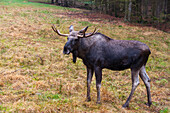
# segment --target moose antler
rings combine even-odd
[[[91,33],[87,35],[86,36],[84,32],[83,35],[78,35],[79,38],[86,38],[91,36],[95,34],[98,30],[97,28],[97,31],[95,27],[95,30]]]
[[[59,36],[63,36],[66,37],[70,34],[62,34],[58,31],[60,30],[56,30],[58,29],[53,25],[54,26],[51,26],[54,32],[56,32]]]

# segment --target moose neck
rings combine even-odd
[[[95,36],[90,36],[92,37],[84,38],[80,38],[79,40],[78,53],[78,57],[82,59],[84,59],[86,55],[89,51],[89,50],[93,44],[94,42],[93,37]]]
[[[100,33],[97,33],[89,37],[85,38],[80,38],[79,41],[78,52],[78,56],[76,56],[82,59],[85,59],[87,54],[90,52],[91,48],[96,45],[96,43],[105,41],[106,40],[108,39],[104,37],[107,37],[105,36],[104,35]]]

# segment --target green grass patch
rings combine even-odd
[[[41,11],[39,12],[41,13],[48,14],[52,13],[51,12],[47,10],[43,10]]]
[[[45,94],[39,95],[39,99],[41,100],[45,100],[46,101],[50,99],[60,100],[59,101],[61,100],[61,95],[59,94],[47,94],[49,93]]]
[[[160,110],[160,113],[168,113],[169,111],[169,109],[167,108],[163,108],[165,109]]]
[[[5,107],[2,105],[0,105],[0,113],[1,111],[4,112],[4,111],[7,112],[9,111],[9,108]]]
[[[94,25],[88,21],[79,21],[78,23],[82,25],[80,26],[89,26],[90,27]]]
[[[30,2],[27,0],[1,0],[0,3],[0,5],[6,5],[11,6],[9,5],[16,6],[25,6],[26,5],[38,7],[43,7],[41,8],[45,7],[43,8],[47,7],[50,8],[54,8],[58,10],[63,10],[74,11],[78,11],[76,9],[63,7],[54,5],[46,4],[38,3]]]
[[[8,49],[4,48],[2,50],[1,48],[0,54],[2,54],[6,52],[7,50]]]
[[[156,80],[156,83],[163,86],[166,84],[168,84],[168,80],[164,79],[160,79],[162,80]]]

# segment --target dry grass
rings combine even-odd
[[[85,112],[168,112],[170,103],[169,92],[169,63],[170,59],[169,54],[169,40],[170,34],[148,27],[140,27],[128,25],[120,21],[112,21],[102,20],[98,21],[99,19],[91,21],[87,18],[80,18],[75,15],[75,17],[69,15],[77,12],[81,12],[81,10],[75,9],[74,10],[66,9],[54,6],[39,4],[33,4],[25,2],[21,2],[7,4],[8,1],[0,3],[0,68],[0,111],[5,112]],[[103,70],[103,78],[101,92],[102,105],[96,105],[96,91],[94,77],[93,80],[91,90],[92,102],[85,102],[86,94],[86,69],[81,60],[79,58],[76,64],[73,64],[71,56],[63,56],[62,51],[66,38],[58,37],[51,29],[51,24],[56,24],[62,33],[68,33],[68,28],[71,24],[75,26],[75,29],[79,30],[87,25],[91,26],[89,32],[93,30],[94,27],[98,27],[102,33],[113,38],[118,39],[138,40],[147,44],[151,49],[152,53],[147,64],[147,71],[152,81],[151,84],[151,90],[153,105],[149,108],[144,104],[147,100],[145,86],[140,79],[141,83],[137,89],[130,104],[130,107],[126,109],[121,108],[123,104],[126,100],[131,90],[131,79],[129,70],[118,72],[107,70]]]

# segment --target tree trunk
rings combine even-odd
[[[164,11],[165,17],[165,22],[167,22],[168,18],[167,20],[168,10],[168,6],[167,8],[168,4],[168,0],[165,0],[165,4],[164,9],[165,7]]]
[[[107,15],[108,13],[108,8],[107,4],[109,4],[107,2],[109,1],[105,0],[104,3],[105,8],[103,9],[106,11],[104,11]]]
[[[51,0],[51,4],[54,4],[54,0]]]
[[[127,21],[128,9],[128,2],[129,1],[125,0],[125,10],[124,21]]]
[[[115,13],[115,17],[118,17],[117,5],[119,4],[117,0],[115,0],[114,5]]]
[[[150,1],[146,0],[145,1],[144,6],[145,4],[144,8],[145,6],[144,13],[144,18],[147,18],[148,14],[148,2]]]
[[[58,4],[58,0],[56,0],[56,4]]]
[[[130,0],[129,1],[128,14],[128,21],[131,21],[131,17],[132,5],[132,1]]]

